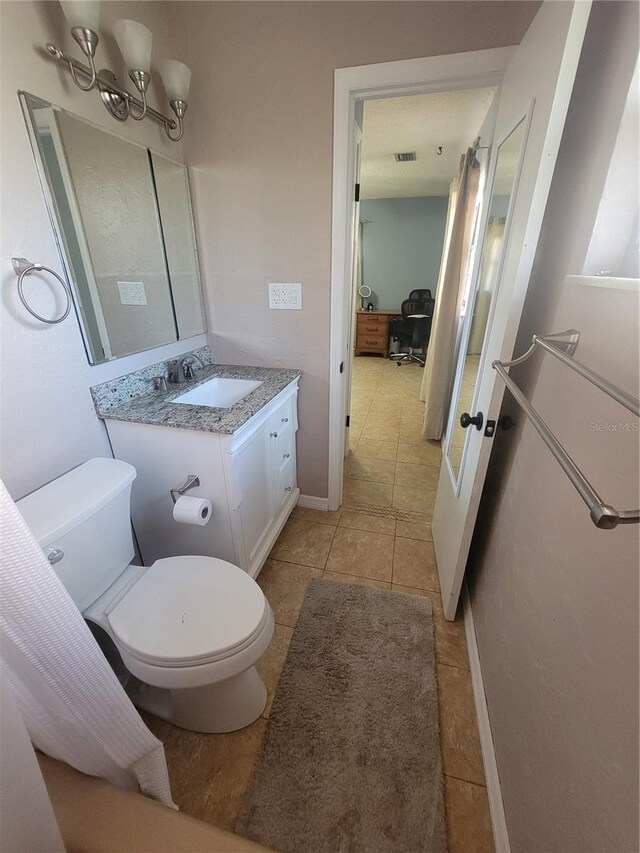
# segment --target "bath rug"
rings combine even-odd
[[[446,837],[431,603],[426,598],[315,578],[309,585],[272,706],[266,734],[234,831],[284,853],[446,853]]]

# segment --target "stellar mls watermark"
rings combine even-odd
[[[593,432],[624,432],[637,433],[640,428],[639,422],[623,421],[618,422],[589,422],[589,430]]]

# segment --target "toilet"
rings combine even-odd
[[[130,492],[137,471],[124,461],[107,458],[94,458],[17,502],[18,508],[84,618],[103,629],[116,647],[126,668],[125,686],[135,705],[182,728],[209,733],[231,732],[251,724],[264,710],[268,692],[254,665],[268,648],[274,629],[273,613],[258,584],[244,570],[223,560],[204,556],[180,556],[157,560],[149,567],[132,565],[134,550],[130,518]]]

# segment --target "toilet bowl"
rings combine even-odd
[[[129,517],[129,496],[136,470],[126,463],[111,459],[93,459],[18,502],[18,508],[85,618],[101,627],[113,641],[128,672],[134,677],[127,686],[135,704],[186,729],[212,733],[228,732],[247,726],[262,714],[268,694],[255,666],[271,641],[274,628],[273,613],[259,586],[245,571],[221,559],[202,556],[179,556],[158,560],[149,567],[132,565],[133,547]]]

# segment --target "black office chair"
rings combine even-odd
[[[415,289],[410,292],[408,299],[411,300],[417,300],[422,301],[431,300],[432,296],[430,289]]]
[[[390,356],[390,360],[395,361],[400,366],[404,363],[416,362],[424,366],[425,362],[424,353],[429,342],[435,302],[432,298],[422,300],[408,299],[403,302],[401,308],[403,319],[397,322],[393,331],[393,336],[403,344],[409,347],[409,353],[395,353]],[[415,350],[421,351],[418,355]]]

